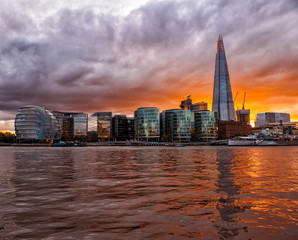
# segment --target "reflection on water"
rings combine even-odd
[[[263,148],[251,147],[243,148],[221,147],[186,147],[182,148],[164,147],[102,147],[70,148],[25,148],[1,147],[0,152],[0,239],[173,239],[294,239],[298,236],[297,225],[297,172],[298,149],[294,147],[269,147]]]
[[[221,220],[215,225],[219,228],[219,233],[224,239],[228,239],[240,235],[241,231],[248,232],[247,227],[244,223],[241,222],[239,218],[237,218],[237,214],[243,212],[251,207],[246,205],[242,206],[238,204],[239,196],[241,189],[241,185],[237,184],[235,181],[237,177],[233,172],[236,163],[235,158],[235,152],[228,149],[223,149],[220,151],[218,151],[218,155],[217,159],[219,175],[217,180],[215,184],[217,186],[217,190],[219,198],[217,205],[217,208],[220,214]]]

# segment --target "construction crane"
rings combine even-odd
[[[242,109],[245,109],[245,104],[246,92],[244,94],[243,104]]]
[[[234,105],[237,98],[238,94],[238,90],[234,98]],[[237,108],[238,110],[238,107]]]
[[[234,99],[234,105],[236,100],[236,99],[238,95],[238,90],[237,92]]]

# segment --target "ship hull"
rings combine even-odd
[[[235,140],[231,139],[228,141],[228,145],[231,146],[298,146],[298,141],[278,141],[271,140],[273,141],[253,140]]]
[[[230,139],[228,142],[228,145],[231,146],[255,146],[257,145],[255,140],[253,141],[238,140],[234,140]]]

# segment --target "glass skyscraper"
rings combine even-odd
[[[51,140],[55,140],[59,138],[58,123],[57,119],[55,117],[51,112],[44,108],[38,106],[29,105],[20,107],[16,115],[15,122],[15,127],[16,139],[20,141],[33,140],[38,140],[42,141]]]
[[[224,121],[236,121],[234,105],[231,87],[229,75],[227,62],[225,52],[222,35],[220,35],[217,42],[217,49],[216,58],[215,71],[214,82],[213,101],[212,110],[218,114],[219,120]]]
[[[154,107],[142,107],[144,108],[139,108],[134,112],[135,120],[135,134],[136,140],[145,141],[159,141],[160,135],[160,128],[159,113],[159,109]]]

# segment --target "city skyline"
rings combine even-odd
[[[246,91],[246,108],[251,109],[251,118],[255,119],[255,113],[275,111],[290,113],[293,121],[298,120],[297,85],[298,70],[296,69],[298,58],[296,53],[298,46],[296,41],[298,34],[296,27],[298,4],[294,1],[258,1],[254,3],[244,2],[219,1],[215,5],[205,1],[148,1],[141,3],[128,0],[125,5],[113,1],[109,3],[78,2],[74,1],[67,5],[58,1],[39,2],[35,5],[29,1],[3,3],[0,18],[0,31],[3,37],[0,48],[0,130],[7,128],[13,129],[13,122],[17,109],[23,105],[39,105],[51,110],[84,112],[89,113],[105,111],[130,115],[139,107],[146,106],[158,107],[162,110],[176,108],[186,95],[191,95],[194,102],[203,101],[207,102],[211,111],[215,63],[216,43],[219,33],[224,36],[233,96],[239,91],[235,104],[235,109],[242,106],[243,95]]]

